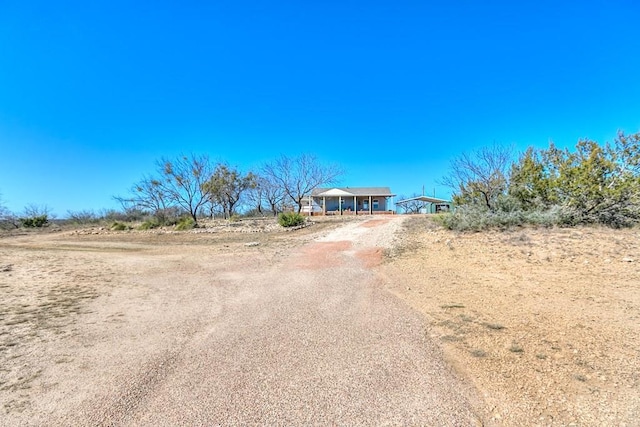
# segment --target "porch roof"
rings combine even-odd
[[[336,197],[341,196],[345,197],[362,196],[391,197],[396,196],[391,191],[389,187],[336,187],[332,188],[317,188],[312,191],[312,197]]]

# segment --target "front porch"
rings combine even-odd
[[[390,214],[394,213],[390,208],[390,200],[393,196],[388,188],[374,188],[378,191],[371,191],[371,188],[350,188],[320,189],[309,195],[308,206],[302,211],[311,215],[367,215]]]

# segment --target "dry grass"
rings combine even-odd
[[[93,279],[102,273],[93,271],[75,272],[70,274],[57,266],[64,262],[59,253],[42,253],[31,250],[12,251],[4,248],[1,252],[2,257],[11,259],[13,268],[0,271],[0,287],[2,291],[2,303],[0,307],[0,373],[0,396],[4,395],[3,404],[5,411],[22,411],[28,403],[29,399],[25,393],[42,374],[42,368],[29,362],[34,348],[74,332],[69,327],[85,310],[85,301],[94,299],[99,295]]]
[[[403,286],[390,286],[390,290],[432,319],[432,334],[441,340],[452,361],[486,396],[488,422],[497,425],[608,425],[635,424],[640,417],[640,295],[640,269],[636,260],[640,260],[640,231],[636,229],[616,230],[604,228],[546,229],[523,228],[504,232],[459,233],[438,229],[424,215],[407,222],[402,250],[389,257],[384,271]]]

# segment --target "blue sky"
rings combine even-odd
[[[153,170],[156,159],[187,153],[204,154],[247,170],[283,154],[313,153],[323,161],[339,163],[346,171],[342,186],[390,186],[394,193],[409,195],[423,190],[445,198],[450,190],[437,184],[455,155],[490,144],[545,147],[551,139],[559,146],[573,146],[580,137],[603,141],[613,139],[618,129],[631,133],[640,131],[640,31],[635,21],[640,14],[640,3],[632,0],[582,1],[386,1],[334,0],[317,2],[279,1],[126,2],[117,0],[88,2],[0,0],[0,193],[6,206],[19,213],[28,204],[48,205],[60,217],[70,211],[118,207],[111,196],[124,195],[133,183]]]

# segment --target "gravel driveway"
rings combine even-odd
[[[84,425],[428,425],[481,426],[472,404],[478,401],[471,388],[456,377],[444,361],[438,346],[430,340],[424,318],[382,288],[386,279],[375,271],[385,248],[390,246],[402,217],[351,222],[295,248],[288,249],[275,261],[267,258],[268,247],[248,254],[241,271],[216,268],[214,258],[201,249],[199,257],[165,259],[151,266],[147,260],[131,270],[146,268],[156,275],[132,275],[126,295],[114,290],[94,308],[92,320],[77,334],[96,341],[77,349],[75,363],[91,372],[68,373],[57,383],[67,391],[46,397],[39,405],[51,412],[42,419],[51,424]],[[131,304],[122,316],[123,327],[106,333],[98,319],[113,319],[108,298],[126,298]],[[187,281],[180,271],[193,276]],[[68,409],[61,397],[66,394]]]

